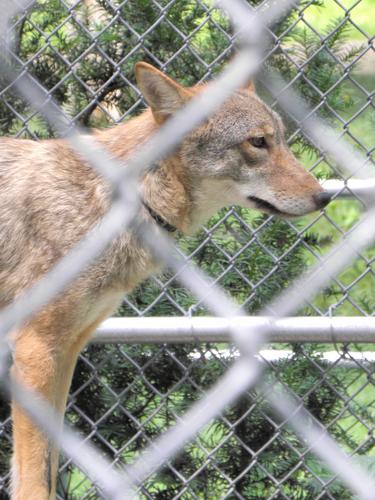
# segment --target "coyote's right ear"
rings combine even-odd
[[[137,83],[145,99],[151,108],[156,121],[160,123],[164,122],[168,117],[184,105],[190,99],[191,94],[187,88],[185,88],[152,66],[144,62],[140,62],[135,65],[135,72]]]

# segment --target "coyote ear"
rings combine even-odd
[[[246,90],[251,93],[255,93],[256,92],[256,88],[254,82],[252,81],[250,81],[243,85],[242,89],[245,90]]]
[[[190,92],[185,88],[152,66],[144,62],[140,62],[135,65],[135,72],[137,83],[145,99],[151,108],[156,121],[160,123],[164,122],[168,117],[184,105],[188,101],[191,96]]]

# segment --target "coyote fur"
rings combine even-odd
[[[286,145],[282,120],[256,94],[250,83],[232,95],[215,114],[185,137],[176,151],[142,176],[139,182],[144,202],[139,212],[140,221],[147,220],[159,230],[191,232],[223,206],[236,204],[287,217],[299,216],[321,208],[328,203],[329,197],[314,178],[297,161]],[[38,142],[12,138],[0,138],[0,307],[6,306],[43,275],[103,217],[111,203],[111,188],[64,139],[55,139]],[[62,294],[12,334],[13,352],[12,377],[36,391],[63,417],[72,376],[78,355],[100,323],[114,311],[125,294],[157,268],[151,253],[129,230],[116,238],[96,261]],[[135,67],[137,83],[150,107],[136,117],[112,128],[92,132],[97,141],[125,165],[126,159],[143,143],[177,110],[202,89],[202,85],[185,88],[150,65],[140,62]],[[20,407],[12,403],[14,450],[12,462],[12,499],[17,500],[42,500],[55,498],[58,454],[42,431],[38,429]]]

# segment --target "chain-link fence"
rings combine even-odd
[[[210,1],[144,1],[49,0],[24,2],[14,17],[8,35],[14,67],[38,79],[63,110],[59,131],[69,122],[90,127],[106,127],[127,119],[145,106],[132,74],[135,61],[146,60],[189,86],[216,76],[230,56],[234,57],[232,78],[246,80],[235,72],[247,62],[250,74],[261,61],[266,69],[256,80],[258,93],[284,115],[289,142],[295,153],[327,186],[335,186],[334,199],[326,210],[295,220],[282,221],[237,207],[221,211],[193,237],[178,238],[183,253],[235,299],[236,307],[249,314],[300,314],[301,331],[313,315],[333,318],[315,343],[307,343],[296,327],[295,339],[271,336],[272,342],[256,356],[264,370],[262,383],[244,393],[238,401],[223,409],[233,398],[218,394],[211,416],[206,407],[199,436],[187,443],[181,438],[179,455],[174,459],[168,445],[155,464],[164,459],[166,464],[158,473],[141,463],[134,474],[141,498],[354,498],[372,498],[371,479],[362,480],[331,466],[337,457],[326,442],[319,443],[332,457],[331,463],[324,462],[324,450],[315,455],[314,424],[319,422],[361,469],[371,475],[374,465],[373,419],[375,407],[373,337],[371,321],[358,324],[371,334],[344,338],[332,327],[334,316],[372,316],[374,311],[373,276],[374,250],[365,245],[371,242],[371,210],[364,231],[359,220],[371,202],[371,185],[366,197],[349,178],[372,168],[374,145],[374,77],[375,59],[369,12],[375,13],[369,1],[291,3],[287,12],[267,2],[250,2],[270,27],[263,48],[258,48],[256,25],[240,26],[248,14],[242,2],[222,2],[233,23]],[[244,356],[242,327],[232,327],[238,348],[228,347],[229,332],[220,338],[218,324],[193,329],[189,323],[186,343],[167,341],[165,316],[186,316],[186,323],[211,311],[204,290],[184,288],[176,262],[169,262],[171,270],[146,282],[125,298],[118,316],[155,317],[145,333],[138,332],[139,346],[128,339],[131,323],[120,319],[122,334],[111,324],[105,334],[113,337],[110,344],[93,343],[79,358],[68,405],[67,419],[99,448],[99,453],[115,464],[131,463],[167,428],[181,421],[192,403],[203,397],[221,376],[243,376],[243,380],[232,379],[234,400],[254,377],[234,369],[239,366],[239,349]],[[39,106],[43,99],[36,93],[30,95],[31,82],[9,74],[0,96],[2,133],[38,139],[55,135],[48,112],[36,112],[26,96]],[[62,498],[94,498],[111,496],[96,476],[81,472],[73,463],[69,450],[60,467],[58,496]],[[0,434],[1,494],[7,499],[9,474],[7,470],[11,444],[11,424],[7,404],[0,406]],[[286,386],[311,414],[304,416],[305,431],[292,431],[280,404]],[[311,266],[323,265],[325,255],[339,267],[326,267],[327,284],[312,274],[307,287],[291,289],[288,308],[278,295]],[[341,237],[352,234],[347,255],[355,261],[343,270],[338,258],[329,253]],[[353,147],[348,150],[319,122],[309,119],[311,109]],[[293,93],[285,103],[281,88],[299,92],[305,103],[298,103]],[[245,329],[254,335],[254,352],[259,346],[254,325]],[[235,307],[221,311],[222,316],[234,315]],[[130,498],[123,485],[117,498]],[[257,327],[269,334],[266,320]],[[110,163],[102,170],[111,178]],[[157,339],[150,339],[152,330],[160,332]],[[236,42],[241,47],[236,59]],[[174,323],[168,330],[179,331]]]

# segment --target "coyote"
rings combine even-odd
[[[143,203],[139,212],[139,221],[149,220],[159,230],[190,233],[223,206],[236,204],[285,217],[299,216],[324,207],[331,199],[314,177],[304,170],[287,147],[281,118],[257,96],[253,85],[249,84],[232,95],[216,113],[184,138],[177,150],[140,178]],[[62,138],[37,142],[12,138],[0,138],[0,307],[7,305],[43,275],[103,217],[111,203],[111,187]],[[13,352],[12,377],[38,392],[59,414],[62,421],[71,379],[78,355],[98,325],[116,309],[124,295],[157,268],[150,251],[129,231],[116,238],[96,261],[90,265],[66,291],[12,334]],[[97,141],[115,157],[123,162],[173,114],[202,89],[202,85],[185,88],[149,64],[141,62],[135,66],[136,81],[150,107],[133,119],[109,129],[93,132]],[[12,404],[14,448],[12,463],[12,498],[19,500],[42,500],[55,498],[58,451],[17,405]]]

